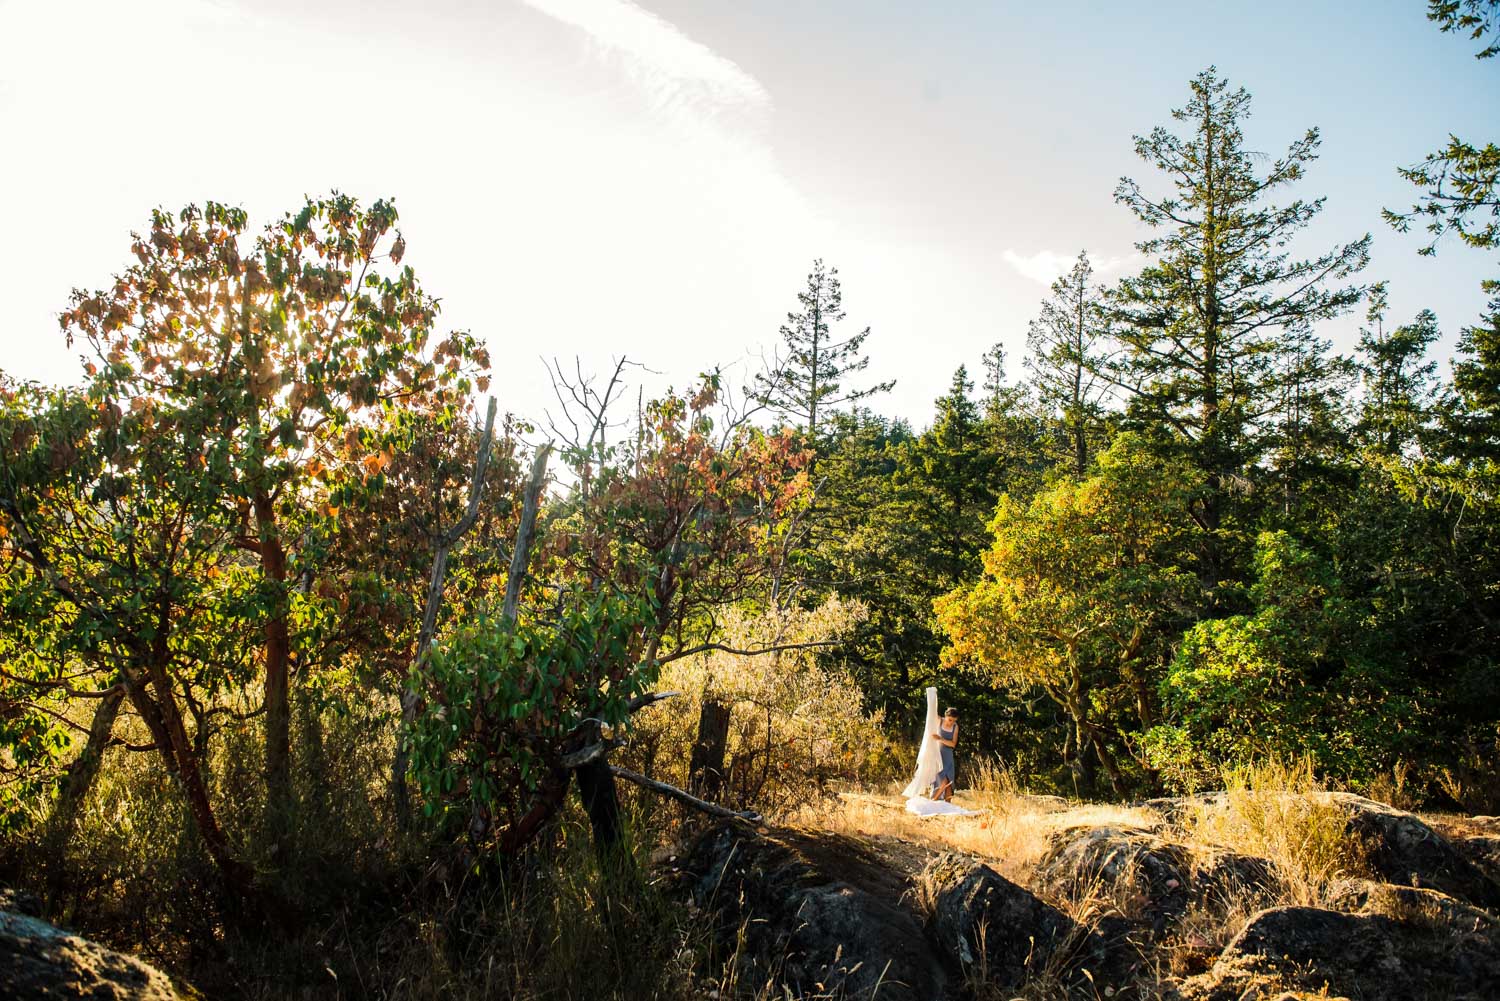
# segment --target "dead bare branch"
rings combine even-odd
[[[753,811],[735,811],[699,798],[677,787],[650,778],[630,770],[610,764],[609,770],[613,775],[669,797],[695,809],[713,816],[757,822],[761,820],[761,816]]]

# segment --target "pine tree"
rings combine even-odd
[[[1450,231],[1456,233],[1462,242],[1479,249],[1500,249],[1500,147],[1491,141],[1480,145],[1450,134],[1447,145],[1410,167],[1397,168],[1403,178],[1424,191],[1409,211],[1382,210],[1386,221],[1399,232],[1407,232],[1414,221],[1424,221],[1431,240],[1418,251],[1425,256],[1435,254],[1438,242]],[[1429,0],[1428,19],[1438,24],[1442,32],[1465,34],[1484,45],[1474,56],[1483,61],[1500,54],[1500,0]]]
[[[1026,361],[1040,402],[1050,414],[1058,415],[1076,476],[1086,475],[1092,449],[1102,435],[1104,420],[1104,400],[1109,387],[1104,377],[1110,362],[1108,351],[1108,325],[1102,289],[1093,283],[1093,270],[1086,252],[1081,252],[1071,271],[1051,284],[1051,297],[1042,303],[1040,316],[1028,325],[1028,344],[1031,352]]]
[[[1192,99],[1172,116],[1187,130],[1181,137],[1160,126],[1135,142],[1137,155],[1171,179],[1173,190],[1162,196],[1148,195],[1134,180],[1122,178],[1115,195],[1147,225],[1162,232],[1136,245],[1152,262],[1139,275],[1122,280],[1113,297],[1126,351],[1123,383],[1133,394],[1131,412],[1150,426],[1167,429],[1177,448],[1204,474],[1205,493],[1192,514],[1205,533],[1202,571],[1211,583],[1224,573],[1221,533],[1231,490],[1262,454],[1279,398],[1277,360],[1289,332],[1345,312],[1363,296],[1363,288],[1340,284],[1368,263],[1369,236],[1306,260],[1293,259],[1285,248],[1320,212],[1324,199],[1270,205],[1272,193],[1299,180],[1318,153],[1319,131],[1310,129],[1262,172],[1256,169],[1257,154],[1246,148],[1241,125],[1250,112],[1250,95],[1243,89],[1232,90],[1212,66],[1191,81]]]
[[[996,343],[981,357],[985,372],[983,386],[985,415],[991,416],[1009,409],[1013,403],[1016,395],[1015,389],[1006,385],[1006,352],[1002,344]]]
[[[778,358],[767,373],[757,374],[753,392],[758,400],[787,418],[801,422],[810,440],[816,441],[820,419],[839,404],[856,402],[893,387],[894,379],[862,389],[847,388],[847,378],[866,369],[870,360],[861,351],[870,327],[842,340],[836,340],[832,332],[833,325],[845,319],[838,271],[816,259],[805,288],[797,297],[802,311],[788,314],[787,323],[780,328],[787,356]]]
[[[932,427],[914,443],[913,454],[917,468],[912,479],[921,483],[928,494],[922,515],[924,526],[936,536],[929,545],[937,576],[950,588],[977,567],[977,555],[983,544],[984,524],[997,498],[987,482],[986,471],[996,465],[994,455],[987,454],[978,408],[970,394],[974,388],[963,365],[954,372],[948,393],[936,400],[937,413]]]

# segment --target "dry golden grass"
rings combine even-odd
[[[1277,903],[1317,906],[1323,902],[1324,889],[1337,879],[1366,875],[1365,848],[1349,831],[1347,814],[1327,797],[1328,787],[1316,777],[1308,760],[1290,764],[1272,762],[1226,771],[1224,802],[1198,804],[1179,820],[1182,841],[1196,850],[1219,847],[1268,860],[1279,880]]]
[[[955,850],[983,858],[1006,877],[1021,883],[1046,851],[1052,834],[1068,827],[1107,825],[1138,827],[1159,826],[1160,818],[1149,810],[1106,804],[1076,804],[1056,797],[1028,795],[1006,769],[986,760],[973,768],[971,784],[957,793],[954,804],[981,812],[977,817],[943,816],[925,818],[909,813],[900,794],[903,783],[894,782],[873,790],[847,790],[830,799],[804,804],[781,819],[792,825],[863,837],[895,837],[939,850]]]

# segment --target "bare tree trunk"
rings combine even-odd
[[[503,611],[504,620],[512,629],[518,620],[520,591],[526,575],[550,449],[550,445],[543,445],[534,456],[528,480],[523,492],[522,512],[508,573]],[[537,829],[554,814],[563,801],[572,775],[560,768],[538,787],[538,801],[524,817],[508,829],[502,842],[501,851],[513,851],[528,842]],[[481,810],[477,798],[472,805],[469,827],[470,838],[476,845],[488,837],[492,819]],[[490,696],[486,685],[479,681],[479,694],[481,701]]]
[[[438,537],[435,544],[434,558],[417,645],[409,672],[417,671],[425,659],[434,637],[437,617],[441,606],[447,559],[450,549],[472,526],[476,520],[493,443],[493,429],[497,406],[495,399],[489,398],[484,428],[481,436],[465,512],[459,522]],[[410,825],[410,801],[406,778],[410,757],[410,747],[406,739],[416,718],[418,695],[414,689],[403,685],[401,697],[401,722],[392,764],[391,787],[398,824],[404,829]]]
[[[58,850],[71,839],[76,829],[79,811],[97,776],[126,692],[125,684],[117,684],[100,699],[94,714],[84,749],[67,770],[67,775],[48,823],[47,838]]]
[[[545,470],[551,446],[544,445],[538,451],[533,461],[529,479],[523,495],[523,508],[507,580],[503,611],[504,620],[513,626],[517,620],[520,591],[525,579],[538,511],[540,493],[545,480]]]
[[[705,693],[701,706],[697,738],[691,750],[689,770],[689,789],[694,794],[710,800],[718,798],[723,787],[724,761],[733,707]]]
[[[271,497],[259,490],[252,501],[259,537],[262,570],[275,589],[275,605],[264,626],[265,773],[268,793],[267,810],[271,828],[278,831],[284,823],[290,804],[290,711],[289,697],[290,637],[288,625],[287,567],[285,553],[278,534]]]
[[[624,829],[614,777],[605,758],[602,756],[575,770],[581,801],[590,819],[592,835],[596,850],[605,859],[623,843]]]

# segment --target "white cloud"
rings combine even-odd
[[[1041,284],[1048,285],[1070,270],[1077,258],[1076,254],[1058,253],[1044,248],[1029,255],[1022,255],[1008,248],[1001,255],[1002,259],[1022,276]],[[1101,276],[1120,269],[1136,260],[1139,254],[1090,259],[1095,275]]]
[[[529,7],[585,32],[599,55],[617,61],[646,96],[654,111],[683,123],[702,126],[722,117],[734,117],[736,126],[758,123],[771,104],[770,94],[760,82],[729,59],[685,35],[671,23],[626,0],[522,0]]]

